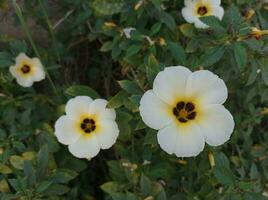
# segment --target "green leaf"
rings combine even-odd
[[[225,52],[225,47],[223,46],[219,46],[212,48],[208,50],[206,54],[201,58],[202,64],[200,65],[206,66],[210,66],[216,63],[221,59]]]
[[[67,95],[74,96],[74,97],[77,96],[88,96],[94,98],[94,99],[99,98],[100,98],[100,95],[93,89],[87,86],[81,85],[74,85],[72,86],[71,86],[65,90],[65,92]]]
[[[44,181],[40,183],[37,185],[36,191],[39,193],[41,193],[48,189],[49,186],[50,188],[50,185],[54,182],[50,181]]]
[[[121,80],[123,81],[118,81],[118,82],[122,89],[123,89],[129,93],[132,94],[141,94],[142,92],[142,91],[138,85],[133,81],[127,80]]]
[[[102,46],[100,50],[102,52],[104,52],[111,51],[113,47],[113,42],[109,41],[107,42],[105,42]]]
[[[140,44],[135,44],[133,45],[132,45],[128,48],[126,53],[126,57],[129,57],[134,55],[137,54],[142,47],[142,45]]]
[[[170,51],[174,59],[178,62],[177,64],[185,65],[186,63],[186,55],[184,50],[180,44],[178,43],[173,42],[169,41],[167,41],[168,48]]]
[[[16,40],[9,43],[9,44],[11,52],[16,56],[20,53],[26,53],[27,51],[27,45],[25,41]]]
[[[20,156],[14,155],[12,156],[11,156],[9,160],[12,166],[17,169],[23,169],[24,163],[24,159]]]
[[[247,63],[247,52],[245,47],[240,43],[235,43],[233,46],[234,54],[237,65],[240,70],[244,69]]]
[[[13,63],[12,59],[12,55],[8,54],[10,53],[4,52],[0,52],[0,68],[5,68],[11,66]]]
[[[225,29],[222,25],[221,22],[217,17],[213,16],[204,16],[206,17],[202,17],[200,18],[202,22],[203,22],[210,27],[210,28],[219,33],[223,33],[227,31]]]
[[[149,178],[147,177],[143,174],[142,173],[140,180],[140,185],[142,194],[146,196],[150,194],[152,188],[151,184],[152,184]]]
[[[105,192],[109,194],[111,194],[115,193],[119,190],[119,186],[117,182],[111,181],[112,182],[107,182],[101,185],[100,188]]]
[[[124,0],[95,0],[92,5],[95,11],[98,13],[102,15],[112,15],[120,12],[122,9],[124,5]]]
[[[119,91],[121,92],[118,92],[115,96],[111,98],[108,104],[108,107],[111,108],[118,108],[122,106],[127,99],[129,95],[129,94],[124,91]]]
[[[38,153],[37,158],[37,174],[38,178],[40,178],[44,176],[46,172],[48,164],[48,161],[49,157],[48,159],[49,154],[48,147],[47,145],[44,145],[40,150]]]
[[[58,170],[51,175],[49,179],[54,183],[67,183],[71,180],[75,178],[75,177],[79,174],[74,171],[66,169],[60,169]]]
[[[262,79],[267,86],[268,84],[268,59],[266,58],[264,58],[259,61],[259,65],[261,70]]]
[[[238,29],[240,24],[243,22],[243,18],[241,14],[240,13],[239,9],[233,4],[232,4],[230,8],[226,11],[225,16],[225,18],[226,24],[230,25],[233,29],[237,30]]]
[[[175,30],[176,28],[176,23],[173,17],[171,16],[173,15],[168,14],[168,13],[161,10],[157,10],[159,9],[155,10],[152,12],[152,16],[154,17],[163,23],[171,30]]]
[[[67,186],[58,184],[54,184],[52,185],[51,185],[46,189],[44,193],[49,196],[62,195],[68,192],[69,190],[69,188]]]

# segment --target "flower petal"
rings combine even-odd
[[[209,71],[205,70],[201,70],[193,73],[192,73],[187,82],[187,94],[189,97],[193,97],[204,104],[221,104],[225,102],[227,98],[228,94],[227,88],[223,80],[221,79],[216,75]]]
[[[196,14],[194,13],[192,8],[190,8],[186,7],[182,9],[182,15],[187,22],[190,23],[194,23],[197,19],[198,18],[194,15]]]
[[[45,74],[42,63],[40,61],[38,58],[34,58],[32,59],[31,60],[34,68],[34,72],[33,79],[35,81],[40,81],[44,79],[45,79]]]
[[[107,149],[111,147],[116,141],[117,138],[119,134],[119,130],[117,125],[115,121],[111,120],[103,120],[98,122],[97,127],[100,126],[100,132],[99,130],[96,134],[100,145],[102,149]]]
[[[210,5],[217,7],[215,6],[220,6],[221,4],[221,0],[206,0],[207,3],[212,4]]]
[[[212,15],[217,17],[221,20],[223,18],[224,14],[224,9],[221,7],[219,6],[215,7],[217,6],[213,7],[212,8],[211,16]]]
[[[142,119],[145,123],[146,124],[150,127],[157,130],[162,128],[170,123],[172,119],[172,107],[165,103],[155,95],[155,94],[152,90],[148,90],[142,97],[140,102],[140,106],[139,108]]]
[[[116,114],[114,109],[110,109],[106,108],[108,102],[106,100],[102,99],[95,99],[90,105],[89,111],[91,115],[97,115],[101,118],[99,119],[108,119],[115,120],[116,118]]]
[[[65,115],[64,115],[57,120],[55,124],[55,134],[59,142],[63,144],[68,145],[73,143],[76,142],[81,135],[75,128],[76,122],[70,119]]]
[[[194,22],[196,28],[205,29],[210,27],[204,23],[198,18],[196,18],[196,20]]]
[[[34,82],[32,76],[25,76],[19,77],[21,76],[17,75],[16,80],[18,84],[24,87],[30,87],[32,86]]]
[[[87,158],[89,159],[96,156],[99,152],[100,150],[100,146],[98,142],[97,136],[94,134],[93,134],[86,136],[82,136],[74,143],[69,145],[68,148],[69,150],[75,157],[80,158]]]
[[[21,63],[23,61],[30,61],[30,58],[24,53],[20,53],[16,58],[16,65]]]
[[[83,115],[87,115],[89,114],[90,104],[91,104],[93,100],[90,97],[86,96],[77,96],[77,97],[70,99],[67,103],[65,108],[67,116],[74,120],[80,120],[82,114]]]
[[[191,122],[191,124],[183,125],[179,125],[175,123],[173,123],[166,127],[162,129],[158,132],[158,141],[161,147],[164,150],[169,153],[175,153],[177,157],[188,157],[197,156],[204,148],[205,143],[204,136],[201,131],[201,130],[195,123]],[[164,137],[165,136],[168,138],[163,139]],[[169,144],[170,146],[167,145]]]
[[[165,102],[173,106],[177,103],[177,99],[184,96],[185,94],[186,82],[191,73],[191,71],[185,67],[179,66],[175,66],[177,67],[169,67],[164,69],[166,70],[159,72],[154,81],[153,86],[153,92],[161,99]]]
[[[203,131],[202,131],[205,136],[205,140],[209,145],[216,146],[223,144],[229,139],[233,131],[234,127],[234,121],[232,116],[228,110],[222,105],[211,105],[206,107],[201,111],[201,116],[202,114],[201,120],[198,120],[198,124]]]

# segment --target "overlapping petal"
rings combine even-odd
[[[188,77],[191,73],[191,71],[185,67],[181,66],[178,66],[174,67],[169,67],[165,68],[165,70],[161,72],[159,72],[154,81],[153,86],[153,92],[161,99],[166,103],[171,104],[169,105],[174,105],[174,100],[178,99],[179,98],[185,94],[186,85]]]
[[[205,136],[205,142],[212,146],[216,146],[224,144],[227,140],[229,140],[234,128],[234,121],[232,116],[228,110],[223,107],[225,106],[219,105],[209,105],[211,106],[204,107],[201,112],[202,118],[197,122],[198,124]]]
[[[96,115],[101,119],[108,119],[115,120],[116,116],[115,110],[114,109],[110,109],[106,107],[108,102],[106,100],[102,99],[96,99],[90,104],[89,113],[92,115]]]
[[[93,101],[90,97],[86,96],[78,96],[74,98],[69,100],[67,103],[65,108],[67,116],[74,120],[80,120],[83,115],[89,115],[90,105]]]
[[[169,124],[172,120],[171,116],[172,112],[172,107],[164,102],[159,98],[155,94],[152,90],[148,90],[141,98],[139,110],[140,110],[140,114],[144,122],[150,127],[154,129],[160,129]]]
[[[98,140],[101,148],[103,149],[107,149],[111,147],[116,141],[117,138],[119,134],[119,130],[117,125],[115,121],[111,120],[101,120],[103,121],[98,121],[100,122],[96,125],[100,127],[100,130],[96,133],[97,135]]]

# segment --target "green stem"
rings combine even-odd
[[[47,24],[48,26],[48,30],[51,36],[53,45],[54,51],[57,57],[57,59],[60,63],[60,58],[59,54],[57,50],[56,43],[56,39],[55,34],[54,34],[52,25],[50,21],[46,10],[43,4],[42,0],[38,0],[40,6],[44,16]]]
[[[37,48],[34,42],[30,32],[25,22],[24,18],[22,14],[21,8],[19,6],[16,2],[16,0],[13,0],[12,2],[16,13],[22,26],[23,30],[24,30],[31,45],[34,51],[34,52],[39,59],[41,59],[41,57]],[[57,93],[58,95],[57,90],[48,72],[46,68],[44,67],[45,72],[48,78],[50,84],[52,88],[56,95]]]

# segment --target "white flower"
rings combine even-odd
[[[123,31],[124,34],[127,39],[130,39],[131,37],[131,32],[135,30],[136,30],[136,28],[130,27],[126,28],[124,28]]]
[[[223,17],[224,13],[224,9],[220,6],[221,4],[221,0],[185,0],[184,2],[185,6],[182,10],[182,14],[185,20],[190,23],[194,23],[197,28],[206,28],[210,27],[208,26],[202,22],[199,18],[205,16],[210,16],[212,15],[217,17],[221,20]]]
[[[45,80],[45,73],[42,64],[38,58],[30,58],[24,53],[20,53],[16,58],[16,62],[14,66],[10,66],[9,70],[11,74],[15,77],[18,84],[24,87],[31,87],[35,81],[36,82],[43,80],[44,78]]]
[[[175,154],[179,157],[188,157],[198,155],[204,148],[205,142],[213,146],[217,146],[226,142],[230,137],[234,127],[234,121],[232,116],[228,110],[222,105],[227,99],[227,89],[225,83],[218,76],[207,70],[203,70],[192,72],[186,68],[181,66],[167,68],[156,76],[153,85],[153,89],[146,92],[143,96],[140,103],[140,113],[143,120],[149,127],[158,130],[157,138],[161,148],[169,154]]]
[[[115,121],[116,115],[115,110],[106,108],[107,101],[103,99],[99,99],[93,100],[89,97],[85,96],[78,96],[68,101],[65,110],[67,114],[62,116],[55,122],[55,134],[59,142],[63,144],[68,145],[69,151],[75,156],[79,158],[85,158],[90,159],[98,154],[101,149],[108,149],[115,143],[119,133],[118,127]]]

